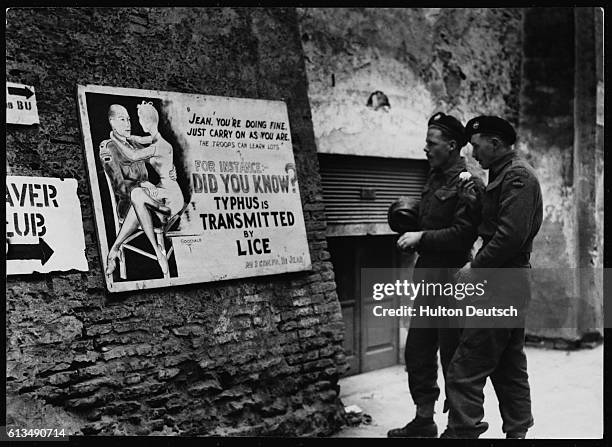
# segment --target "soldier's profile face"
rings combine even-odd
[[[449,160],[452,149],[452,147],[449,143],[443,136],[441,130],[433,127],[429,127],[427,132],[426,143],[424,150],[431,168],[438,168],[444,166]]]
[[[488,169],[491,164],[491,162],[495,159],[496,155],[495,147],[490,139],[485,137],[481,134],[476,134],[471,136],[470,143],[473,149],[472,154],[473,156],[484,169]]]
[[[117,109],[116,111],[110,119],[110,125],[114,132],[123,137],[127,137],[131,135],[131,124],[129,115],[125,109]]]

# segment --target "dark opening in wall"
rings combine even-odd
[[[391,107],[387,96],[381,91],[373,91],[368,98],[366,106],[372,108],[376,111],[382,108],[385,112]]]

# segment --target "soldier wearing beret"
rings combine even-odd
[[[391,205],[389,212],[389,223],[392,229],[403,234],[398,240],[397,246],[404,251],[415,247],[419,254],[413,278],[414,282],[426,281],[440,283],[452,282],[454,273],[471,258],[471,248],[477,236],[478,216],[463,198],[462,183],[467,170],[465,160],[460,155],[461,148],[467,143],[463,125],[454,117],[441,113],[435,113],[428,122],[425,152],[431,168],[420,200],[401,200]],[[444,373],[458,343],[460,332],[457,326],[442,328],[439,320],[429,320],[424,318],[412,317],[405,347],[405,358],[410,393],[417,407],[416,417],[404,427],[388,431],[388,437],[436,437],[438,432],[433,419],[434,406],[440,392],[437,382],[437,352],[439,347],[442,367]],[[449,297],[416,296],[413,306],[434,306],[448,303]],[[470,193],[482,191],[485,186],[475,176]]]
[[[522,323],[509,327],[500,327],[493,321],[486,324],[490,327],[464,327],[456,353],[450,363],[447,375],[446,391],[450,409],[447,429],[441,437],[476,438],[488,429],[488,424],[482,420],[484,416],[483,404],[484,400],[483,388],[489,376],[496,392],[503,421],[502,429],[508,438],[524,438],[527,431],[533,424],[524,342],[524,310],[529,300],[528,269],[533,240],[540,228],[543,216],[541,189],[533,169],[511,148],[516,139],[515,129],[506,121],[495,116],[480,116],[469,121],[466,126],[466,134],[473,148],[473,155],[483,168],[489,170],[489,181],[482,198],[481,221],[478,231],[484,242],[471,263],[466,264],[457,274],[457,281],[466,282],[472,281],[487,272],[497,272],[492,283],[498,283],[486,296],[486,302],[512,304],[521,310]],[[499,281],[500,274],[504,281]]]

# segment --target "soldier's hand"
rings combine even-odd
[[[473,274],[471,266],[471,262],[467,262],[460,270],[459,269],[455,275],[455,281],[458,283],[468,283],[472,282],[473,276]]]
[[[397,246],[400,250],[407,250],[416,246],[420,242],[423,231],[417,232],[406,232],[398,239]]]
[[[478,191],[474,179],[470,179],[465,181],[462,181],[458,189],[459,198],[463,200],[470,205],[476,204],[479,198]]]

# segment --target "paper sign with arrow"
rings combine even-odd
[[[39,123],[36,99],[34,87],[23,84],[8,82],[6,84],[6,124],[13,124],[30,125]]]
[[[8,243],[7,254],[7,260],[40,260],[43,266],[52,257],[54,250],[45,242],[43,238],[39,238],[38,243],[32,244],[24,244]]]
[[[65,271],[74,269],[82,271],[88,270],[80,205],[77,194],[77,181],[73,179],[63,179],[40,177],[6,176],[6,250],[7,274],[27,274],[35,272],[46,273],[53,271]]]

